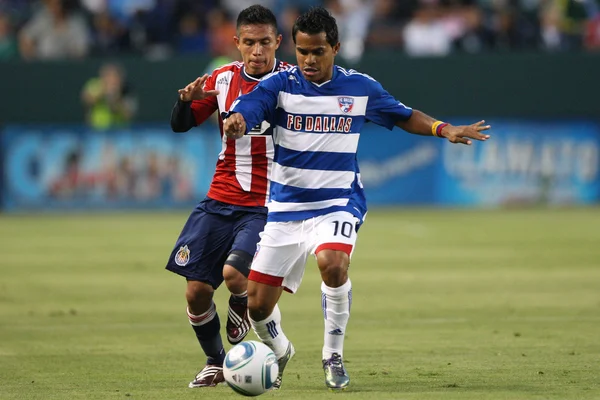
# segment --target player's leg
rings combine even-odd
[[[348,276],[348,270],[350,259],[356,240],[356,228],[357,219],[349,213],[343,212],[337,212],[320,218],[316,224],[316,236],[317,240],[315,252],[317,262],[322,278],[322,304],[324,319],[324,343],[322,354],[326,385],[332,389],[344,389],[349,383],[349,378],[342,361],[344,340],[347,324],[349,319],[352,295],[351,282]]]
[[[200,345],[207,357],[206,365],[188,386],[195,387],[214,386],[218,383],[223,382],[222,365],[225,354],[220,333],[220,322],[215,305],[212,299],[214,291],[223,282],[222,267],[228,250],[231,244],[230,232],[227,228],[227,221],[217,215],[205,212],[206,201],[199,204],[189,217],[179,237],[167,264],[166,268],[186,278],[187,282],[186,289],[187,313],[190,324]]]
[[[248,307],[250,320],[255,331],[258,337],[273,350],[278,359],[283,356],[287,349],[289,341],[281,328],[281,314],[277,304],[282,292],[282,287],[256,281],[250,280],[248,286],[249,302]],[[257,274],[252,274],[253,279],[257,278]],[[258,279],[264,278],[259,275]]]
[[[247,279],[254,254],[266,221],[266,213],[238,212],[236,222],[233,228],[234,241],[224,266],[223,275],[226,284],[231,294],[229,301],[228,318],[226,326],[227,338],[231,344],[237,344],[245,338],[250,329],[250,323],[247,311]]]
[[[288,363],[295,354],[295,350],[291,342],[284,333],[281,324],[282,319],[280,310],[277,304],[283,289],[281,286],[274,286],[270,283],[257,282],[251,279],[263,280],[268,277],[265,275],[259,275],[251,273],[248,286],[249,302],[248,306],[251,324],[256,334],[262,342],[271,348],[277,357],[279,370],[277,378],[273,385],[273,390],[281,389],[283,373]]]
[[[193,329],[202,349],[207,357],[206,364],[202,369],[189,384],[190,388],[215,386],[224,380],[222,370],[225,353],[220,333],[220,321],[217,313],[215,303],[212,301],[214,290],[210,284],[203,282],[188,279],[186,293],[188,319]]]
[[[228,303],[228,316],[226,326],[226,330],[227,340],[234,345],[242,341],[246,336],[250,329],[250,322],[248,318],[247,305],[248,298],[247,293],[247,275],[249,272],[252,257],[247,253],[239,251],[232,251],[229,255],[224,267],[223,274],[226,284],[231,294]],[[244,269],[248,271],[245,273],[240,272]]]
[[[297,269],[304,269],[307,256],[304,243],[300,243],[302,228],[302,222],[284,224],[276,223],[268,223],[265,227],[258,250],[254,259],[249,277],[248,288],[248,306],[250,318],[253,328],[258,337],[273,350],[278,360],[279,368],[279,375],[272,388],[277,389],[281,387],[283,372],[288,362],[293,356],[295,351],[293,346],[284,333],[281,324],[281,313],[277,304],[283,290],[282,283],[287,276],[299,276],[301,280],[302,274],[294,273]],[[290,286],[297,288],[300,282],[290,282]]]
[[[344,367],[342,357],[347,324],[350,316],[350,312],[352,293],[351,282],[348,278],[347,271],[349,260],[349,255],[343,251],[327,249],[323,249],[317,253],[317,263],[320,269],[323,281],[321,285],[322,295],[321,299],[324,318],[324,344],[322,352],[322,359],[326,386],[332,389],[345,389],[349,383],[349,377]]]

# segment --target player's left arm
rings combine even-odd
[[[456,126],[437,120],[426,114],[418,110],[412,110],[412,115],[406,120],[401,119],[396,121],[395,125],[410,133],[426,136],[433,136],[445,138],[454,143],[460,143],[468,145],[472,143],[470,139],[484,141],[490,138],[490,135],[481,133],[490,129],[491,125],[484,125],[485,121],[483,120],[470,125],[464,125]]]
[[[422,112],[406,106],[397,100],[386,91],[378,82],[371,78],[367,82],[369,89],[369,99],[366,112],[366,119],[392,130],[395,125],[410,133],[427,136],[435,136],[448,139],[451,143],[460,143],[470,145],[472,139],[483,141],[487,140],[490,136],[481,132],[491,129],[489,125],[484,125],[485,121],[480,121],[471,125],[461,126],[456,126],[437,120]]]

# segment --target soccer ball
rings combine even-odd
[[[223,371],[224,377],[228,385],[237,393],[247,396],[257,396],[271,389],[277,377],[279,370],[277,360],[275,355],[271,349],[263,343],[255,341],[246,341],[238,344],[229,350],[224,360]]]

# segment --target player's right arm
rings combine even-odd
[[[174,132],[185,132],[193,127],[202,124],[212,114],[218,109],[218,104],[215,96],[220,92],[214,88],[214,82],[211,76],[205,74],[187,85],[184,89],[179,89],[179,98],[172,111],[171,116],[171,127]]]
[[[364,78],[370,88],[369,99],[366,114],[366,119],[389,129],[392,129],[395,125],[409,133],[426,136],[436,136],[445,138],[452,143],[460,143],[470,145],[472,139],[483,141],[487,140],[490,136],[481,132],[490,129],[490,125],[484,125],[484,121],[480,121],[474,124],[465,126],[454,126],[448,123],[444,123],[433,118],[421,111],[406,106],[397,100],[386,91],[383,88],[378,82],[371,78]]]
[[[491,125],[484,125],[485,121],[483,120],[470,125],[456,126],[438,120],[418,110],[413,110],[411,117],[406,120],[398,120],[395,125],[410,133],[425,136],[436,136],[445,138],[452,143],[459,143],[469,145],[472,143],[470,139],[484,141],[490,138],[489,134],[480,133],[491,128]]]
[[[224,120],[223,129],[224,134],[231,138],[236,139],[241,137],[248,133],[249,130],[263,121],[272,121],[277,107],[279,92],[285,89],[285,78],[282,73],[277,73],[272,76],[260,82],[252,92],[241,96],[236,99],[232,105],[230,110],[226,115]]]

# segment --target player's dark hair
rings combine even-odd
[[[296,20],[292,30],[293,41],[296,43],[296,36],[297,32],[302,32],[310,35],[314,35],[325,31],[327,41],[333,48],[339,41],[338,28],[335,18],[331,15],[329,11],[322,7],[313,7],[308,11],[300,15]]]
[[[240,12],[237,19],[236,28],[238,29],[244,25],[269,25],[273,26],[276,33],[277,33],[277,21],[275,16],[272,11],[265,7],[257,4],[246,8]]]

